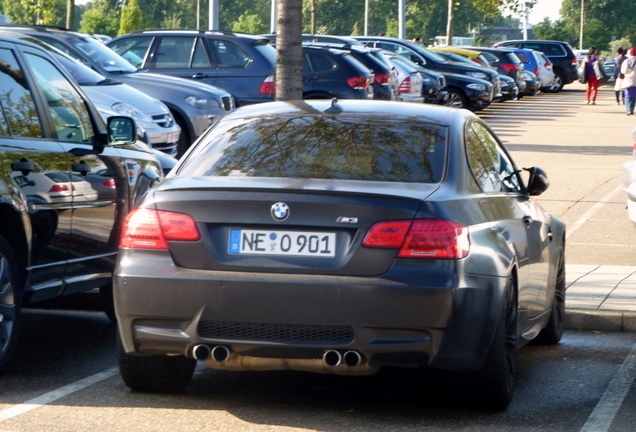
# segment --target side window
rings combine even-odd
[[[190,68],[190,56],[192,52],[192,48],[196,38],[188,37],[162,37],[160,40],[155,61],[155,68],[162,69]]]
[[[108,47],[113,50],[133,65],[138,68],[142,67],[144,58],[145,58],[153,38],[148,36],[143,36],[141,37],[135,37],[123,39],[115,42]]]
[[[547,54],[551,56],[565,56],[566,54],[565,50],[564,49],[561,45],[555,44],[550,44],[545,47],[547,50]]]
[[[94,135],[90,114],[82,97],[58,69],[48,60],[36,55],[27,53],[25,56],[31,68],[39,86],[46,99],[58,139],[68,141],[93,143]]]
[[[487,59],[490,64],[495,64],[499,62],[499,60],[495,55],[488,52],[482,52],[483,56]]]
[[[7,136],[7,135],[38,138],[43,136],[38,114],[30,89],[22,71],[12,51],[5,49],[0,49],[0,135]]]
[[[210,38],[208,38],[209,43],[219,68],[230,68],[245,67],[249,64],[251,59],[246,52],[241,49],[238,45],[230,41]]]
[[[322,72],[330,70],[334,68],[335,66],[329,57],[319,54],[309,54],[309,59],[314,72]]]
[[[211,66],[209,59],[204,47],[203,42],[200,38],[197,38],[192,61],[192,68],[210,68]]]
[[[472,123],[467,127],[466,134],[466,143],[469,162],[476,179],[481,186],[484,192],[496,192],[500,191],[513,192],[519,192],[521,188],[518,174],[515,169],[514,165],[498,142],[484,126],[478,123]]]

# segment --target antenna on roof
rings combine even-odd
[[[342,107],[338,105],[338,99],[336,98],[332,98],[331,103],[331,104],[328,108],[323,111],[326,113],[340,113],[343,111]]]

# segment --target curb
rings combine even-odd
[[[614,332],[636,332],[636,312],[624,311],[606,311],[578,309],[566,309],[565,314],[565,328],[571,330],[601,331]]]

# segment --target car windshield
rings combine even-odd
[[[94,63],[108,72],[121,73],[132,73],[138,70],[127,61],[105,45],[89,37],[69,38],[70,43],[87,58]]]
[[[335,116],[300,114],[294,114],[272,117],[265,114],[254,118],[222,121],[212,128],[178,169],[177,175],[196,176],[233,176],[328,179],[436,183],[441,181],[446,161],[447,143],[447,127],[425,122],[418,118],[393,118],[389,115],[369,115],[364,118],[342,114]]]

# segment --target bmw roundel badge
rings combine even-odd
[[[274,219],[278,221],[283,221],[288,218],[290,214],[290,210],[288,205],[282,202],[278,202],[271,206],[271,214]]]

